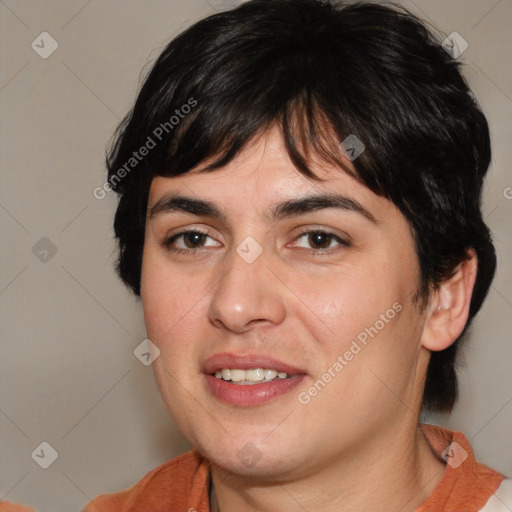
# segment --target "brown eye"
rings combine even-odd
[[[332,233],[320,230],[314,230],[305,232],[298,236],[296,243],[295,241],[296,246],[307,249],[319,252],[330,249],[334,249],[340,245],[347,247],[350,245],[347,241]]]
[[[206,235],[202,233],[196,232],[189,232],[182,235],[183,237],[183,241],[186,247],[192,249],[202,245],[203,244],[206,237]]]
[[[329,247],[332,239],[332,235],[327,234],[323,232],[314,232],[309,234],[308,241],[314,248],[318,248],[325,249]]]
[[[206,233],[198,231],[186,231],[173,235],[163,242],[163,246],[169,251],[184,252],[192,252],[196,249],[200,249],[208,247],[215,247],[220,245],[211,237]]]

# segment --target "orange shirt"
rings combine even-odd
[[[428,499],[416,512],[499,512],[512,510],[512,483],[508,480],[501,486],[504,476],[482,464],[476,462],[472,448],[463,434],[430,425],[422,425],[421,429],[435,452],[440,456],[444,453],[448,463],[443,477]],[[83,512],[210,512],[208,494],[210,477],[209,462],[196,451],[191,451],[169,461],[150,472],[131,488],[116,494],[99,496],[85,508]],[[29,512],[30,509],[18,509],[4,503],[0,505],[0,512]]]

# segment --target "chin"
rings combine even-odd
[[[198,451],[220,469],[225,472],[242,477],[249,477],[264,481],[285,480],[292,477],[298,468],[304,468],[305,460],[299,460],[293,444],[288,436],[288,444],[281,439],[266,443],[261,441],[269,432],[252,436],[248,434],[231,437],[223,431],[219,438],[197,439],[190,439]]]

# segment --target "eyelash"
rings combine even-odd
[[[201,249],[206,249],[203,247],[186,249],[171,247],[172,243],[181,237],[191,234],[197,234],[206,236],[210,235],[206,232],[196,229],[181,232],[173,235],[165,240],[162,244],[166,250],[177,254],[195,255],[202,252]],[[339,243],[339,246],[350,247],[350,243],[346,240],[338,236],[331,232],[321,229],[314,229],[312,230],[307,230],[299,234],[294,241],[296,241],[306,235],[318,234],[322,234],[327,236]],[[313,255],[318,256],[333,252],[333,248],[329,248],[325,249],[305,249]]]

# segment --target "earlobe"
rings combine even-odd
[[[443,281],[437,290],[432,290],[424,326],[422,338],[422,345],[432,351],[440,351],[446,349],[460,336],[467,322],[472,295],[477,273],[478,263],[475,251],[471,248],[468,252],[468,258],[459,264],[452,276]]]

